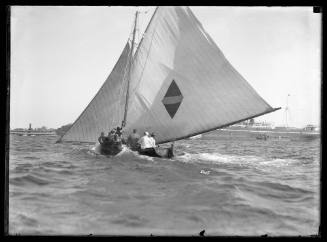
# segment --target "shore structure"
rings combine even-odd
[[[45,127],[41,128],[33,129],[31,124],[29,124],[29,128],[27,129],[18,128],[10,131],[10,134],[22,136],[57,136],[57,135],[54,129],[46,129]]]

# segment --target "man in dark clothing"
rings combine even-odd
[[[114,133],[115,133],[114,129],[109,132],[107,137],[105,137],[105,142],[108,144],[113,142],[114,140]]]
[[[121,138],[122,134],[122,128],[118,127],[117,127],[115,132],[114,137],[115,142],[121,142],[122,140],[122,136]]]
[[[120,138],[122,134],[122,128],[118,127],[116,129],[116,133]]]
[[[99,138],[98,139],[98,140],[101,145],[104,141],[104,137],[105,138],[104,132],[101,132],[101,134]]]
[[[138,142],[140,138],[140,135],[138,134],[136,129],[133,129],[133,133],[128,136],[127,142],[128,146],[129,146],[133,149],[138,149],[139,147],[139,146]]]

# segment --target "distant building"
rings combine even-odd
[[[230,126],[233,127],[244,128],[255,129],[273,129],[276,127],[271,123],[265,122],[255,122],[254,119],[250,119],[233,125]]]
[[[270,123],[264,122],[256,122],[258,123],[254,123],[252,126],[253,128],[264,129],[273,129],[276,127]]]
[[[319,128],[317,126],[309,124],[310,125],[306,125],[303,129],[303,130],[308,131],[319,131]]]
[[[13,131],[23,131],[25,129],[21,128],[17,128],[13,129]]]
[[[55,129],[48,129],[44,126],[40,128],[36,128],[34,129],[32,128],[32,124],[30,123],[28,129],[18,128],[16,128],[10,131],[10,134],[22,136],[41,136],[39,135],[46,136],[56,136],[56,134]]]

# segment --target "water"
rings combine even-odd
[[[32,137],[10,136],[9,185],[9,234],[84,235],[179,235],[196,236],[204,228],[207,236],[226,235],[264,235],[272,236],[289,235],[308,235],[317,234],[320,221],[320,139],[309,141],[290,134],[286,137],[279,138],[273,137],[265,141],[256,139],[254,133],[221,131],[216,131],[203,135],[199,138],[175,142],[176,156],[173,160],[144,157],[126,149],[116,157],[108,157],[95,154],[91,145],[55,144],[57,137]]]

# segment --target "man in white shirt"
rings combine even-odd
[[[144,132],[144,136],[141,137],[139,141],[140,145],[141,145],[141,149],[145,149],[152,148],[152,142],[149,136],[149,133],[148,132]]]
[[[155,140],[153,144],[153,140],[148,136],[150,136],[148,132],[144,132],[144,136],[140,138],[139,142],[141,146],[141,149],[139,151],[140,154],[155,157],[160,157],[156,152],[153,145],[155,145]]]

